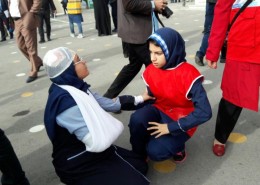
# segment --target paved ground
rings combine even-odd
[[[170,185],[174,184],[183,185],[242,185],[246,184],[253,185],[259,184],[260,176],[260,148],[257,142],[260,136],[259,121],[259,113],[244,110],[228,144],[226,155],[220,158],[215,157],[211,151],[218,104],[221,95],[220,82],[224,64],[219,64],[218,70],[212,70],[206,67],[197,67],[205,77],[205,85],[213,112],[212,119],[200,127],[195,135],[187,144],[188,159],[182,164],[177,165],[170,160],[159,163],[149,162],[150,168],[148,175],[152,185]],[[50,82],[43,69],[39,74],[39,79],[32,83],[26,84],[28,68],[28,63],[19,51],[13,41],[9,40],[0,44],[1,61],[0,66],[0,116],[1,127],[10,139],[32,185],[57,185],[61,184],[54,171],[51,161],[51,152],[52,148],[43,126],[43,114]],[[109,86],[119,71],[129,61],[122,56],[121,42],[117,35],[98,37],[95,29],[93,10],[84,10],[84,28],[85,39],[70,38],[67,16],[57,16],[52,22],[52,41],[39,45],[39,53],[41,57],[50,49],[60,46],[65,46],[77,51],[79,55],[87,59],[91,74],[86,80],[91,84],[93,89],[103,94]],[[180,32],[186,41],[187,53],[187,60],[194,65],[194,55],[199,46],[202,35],[204,16],[204,7],[197,7],[188,2],[185,8],[179,4],[169,4],[175,14],[169,19],[162,19],[166,26],[174,28]],[[129,136],[127,125],[131,112],[125,112],[115,116],[125,124],[125,129],[116,144],[130,149]],[[145,87],[139,74],[122,93],[138,95],[143,92]]]

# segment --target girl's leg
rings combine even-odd
[[[158,110],[154,107],[150,105],[148,105],[144,107],[135,111],[131,116],[129,125],[130,135],[130,142],[132,146],[132,150],[136,153],[142,156],[145,158],[147,157],[146,146],[149,141],[150,136],[150,132],[147,131],[148,126],[148,122],[152,121],[157,122],[161,121],[160,120],[160,114]]]
[[[82,24],[81,23],[77,23],[77,27],[78,27],[79,34],[83,34]]]
[[[216,140],[223,144],[225,144],[230,134],[234,128],[236,124],[242,110],[242,108],[235,105],[222,98],[219,104],[219,106],[216,124],[215,131],[215,136]]]

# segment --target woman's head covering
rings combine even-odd
[[[85,92],[91,86],[89,85],[77,76],[75,69],[73,60],[75,53],[67,48],[63,47],[59,47],[48,51],[43,59],[43,63],[45,67],[47,73],[50,79],[54,84],[52,84],[49,90],[49,95],[47,103],[45,110],[44,121],[47,133],[52,142],[55,137],[55,129],[57,125],[56,121],[56,117],[61,113],[67,109],[76,105],[76,103],[69,93],[56,85],[69,85],[74,87]]]
[[[166,65],[161,68],[163,69],[167,69],[176,67],[176,66],[182,62],[186,62],[185,55],[186,57],[185,47],[185,43],[182,37],[178,32],[173,29],[165,27],[159,29],[155,32],[148,38],[148,42],[151,40],[155,41],[160,47],[162,50],[165,56],[166,60]]]

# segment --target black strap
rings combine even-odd
[[[239,10],[233,18],[230,24],[229,23],[228,31],[229,31],[237,18],[245,9],[253,0],[247,0]]]
[[[160,24],[161,24],[162,27],[165,27],[161,20],[160,19],[158,15],[158,12],[154,12],[155,16]]]

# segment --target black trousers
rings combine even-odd
[[[39,14],[40,18],[40,23],[39,30],[40,40],[42,41],[46,40],[44,38],[44,22],[46,26],[46,30],[47,38],[50,39],[51,31],[50,15],[50,11],[46,11],[45,13],[41,13]]]
[[[222,98],[220,101],[219,106],[217,117],[216,125],[215,130],[215,138],[220,142],[224,144],[225,144],[229,136],[233,130],[236,124],[242,110],[242,108],[235,105]]]
[[[129,64],[125,65],[121,70],[120,72],[107,91],[104,95],[104,96],[109,98],[113,98],[117,97],[120,93],[132,80],[138,73],[142,67],[143,63],[146,67],[147,66],[151,63],[149,49],[148,50],[148,45],[147,43],[143,44],[132,44],[126,43],[128,46]]]
[[[112,3],[110,3],[111,9],[112,13],[111,11],[113,23],[114,24],[114,28],[117,29],[117,1],[116,1]]]
[[[3,174],[1,179],[2,185],[28,185],[30,184],[25,176],[25,172],[23,171],[19,161],[8,138],[5,135],[3,131],[3,130],[0,129],[0,169],[2,173]]]

